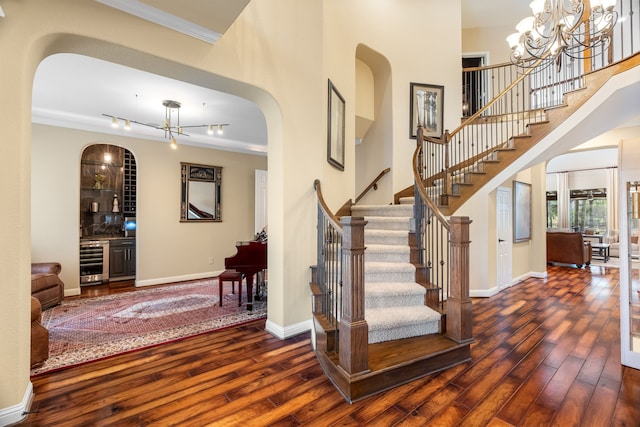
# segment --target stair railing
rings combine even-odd
[[[516,137],[528,134],[529,124],[547,120],[545,110],[562,105],[566,93],[583,88],[585,75],[631,57],[640,50],[640,15],[637,0],[620,0],[615,7],[618,17],[610,38],[610,43],[599,49],[589,51],[590,56],[582,60],[576,59],[564,62],[560,70],[539,61],[528,64],[526,70],[511,63],[483,67],[467,68],[463,70],[463,123],[452,132],[445,132],[441,138],[426,137],[429,143],[424,149],[422,169],[428,196],[442,204],[447,204],[447,196],[454,194],[454,184],[464,183],[464,173],[469,172],[482,172],[480,160],[492,161],[497,149],[512,148]],[[584,21],[577,32],[590,33]]]
[[[388,173],[390,172],[390,168],[386,168],[367,186],[355,200],[356,205],[371,189],[376,190],[377,190],[378,186],[378,182]]]
[[[362,217],[345,216],[338,220],[328,208],[322,195],[320,181],[315,179],[314,186],[318,198],[317,249],[317,278],[318,295],[314,296],[313,311],[315,317],[321,319],[338,333],[334,347],[326,349],[338,354],[340,367],[350,375],[368,371],[368,326],[365,320],[364,303],[364,229],[366,222]]]
[[[415,202],[414,207],[414,221],[411,240],[415,242],[417,257],[411,261],[418,265],[423,277],[418,277],[418,281],[427,287],[427,299],[431,289],[436,289],[439,293],[437,302],[427,300],[427,305],[434,307],[436,303],[441,311],[446,309],[446,323],[445,332],[448,337],[460,343],[472,342],[472,305],[469,295],[469,227],[471,222],[468,217],[444,217],[425,189],[419,167],[422,163],[422,144],[418,144],[413,160]],[[418,127],[417,138],[423,140],[423,127]]]

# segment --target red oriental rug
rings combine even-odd
[[[218,279],[207,279],[155,288],[91,298],[67,298],[59,305],[44,311],[42,315],[42,325],[49,330],[49,358],[43,365],[32,370],[31,374],[36,375],[175,340],[245,323],[266,317],[266,303],[264,299],[254,302],[252,312],[246,309],[246,292],[243,292],[243,305],[238,307],[238,289],[233,295],[230,282],[225,282],[223,289],[223,305],[219,306]]]

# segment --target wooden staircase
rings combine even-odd
[[[640,65],[640,54],[636,54],[623,61],[584,76],[584,84],[582,88],[565,93],[562,104],[529,114],[537,118],[526,125],[526,132],[512,137],[497,146],[447,168],[447,170],[434,173],[424,178],[425,187],[438,189],[439,193],[437,198],[438,207],[445,217],[453,214],[480,189],[544,139],[574,113],[612,77]],[[521,120],[521,117],[506,116],[481,116],[465,121],[458,130],[466,126],[481,126],[491,121],[498,122],[514,120]],[[395,195],[396,204],[399,199],[413,194],[414,188],[410,186]],[[443,183],[445,174],[448,174],[451,182],[447,190]]]
[[[312,289],[315,350],[319,362],[326,374],[347,401],[353,402],[426,375],[470,360],[470,346],[472,342],[471,306],[468,275],[469,218],[451,216],[482,187],[502,173],[515,174],[508,168],[525,155],[575,112],[613,76],[640,65],[640,55],[636,54],[623,61],[584,76],[583,88],[564,93],[561,105],[520,113],[488,116],[479,111],[451,134],[446,132],[442,139],[423,137],[422,129],[418,129],[417,148],[414,157],[414,175],[417,184],[395,194],[395,204],[405,197],[420,198],[413,220],[416,230],[407,233],[414,252],[423,254],[426,258],[421,260],[412,255],[411,261],[416,267],[416,281],[428,289],[441,286],[427,276],[440,265],[445,267],[438,275],[446,276],[448,292],[440,301],[446,318],[440,333],[373,343],[369,341],[368,323],[365,319],[364,218],[351,215],[351,203],[347,202],[339,211],[346,216],[340,220],[329,211],[324,202],[318,180],[315,184],[318,197],[318,266],[312,267]],[[452,166],[448,164],[449,154],[456,145],[455,136],[467,127],[488,125],[507,121],[518,122],[515,128],[523,130],[491,145],[470,148],[466,157],[458,157]],[[427,155],[425,147],[432,143],[443,148],[444,163],[427,166],[422,160],[433,156]],[[432,248],[429,234],[435,230],[440,245],[447,242],[444,258],[429,259]]]

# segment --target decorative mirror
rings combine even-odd
[[[221,216],[221,175],[222,167],[187,163],[181,162],[181,205],[180,222],[190,222],[194,221],[205,222],[222,221]]]

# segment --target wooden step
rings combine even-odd
[[[470,355],[470,343],[460,344],[442,335],[435,334],[368,345],[369,354],[368,361],[369,371],[365,373],[351,376],[339,367],[338,354],[317,351],[316,355],[320,364],[333,383],[347,401],[352,403],[429,374],[440,371],[471,360]]]

